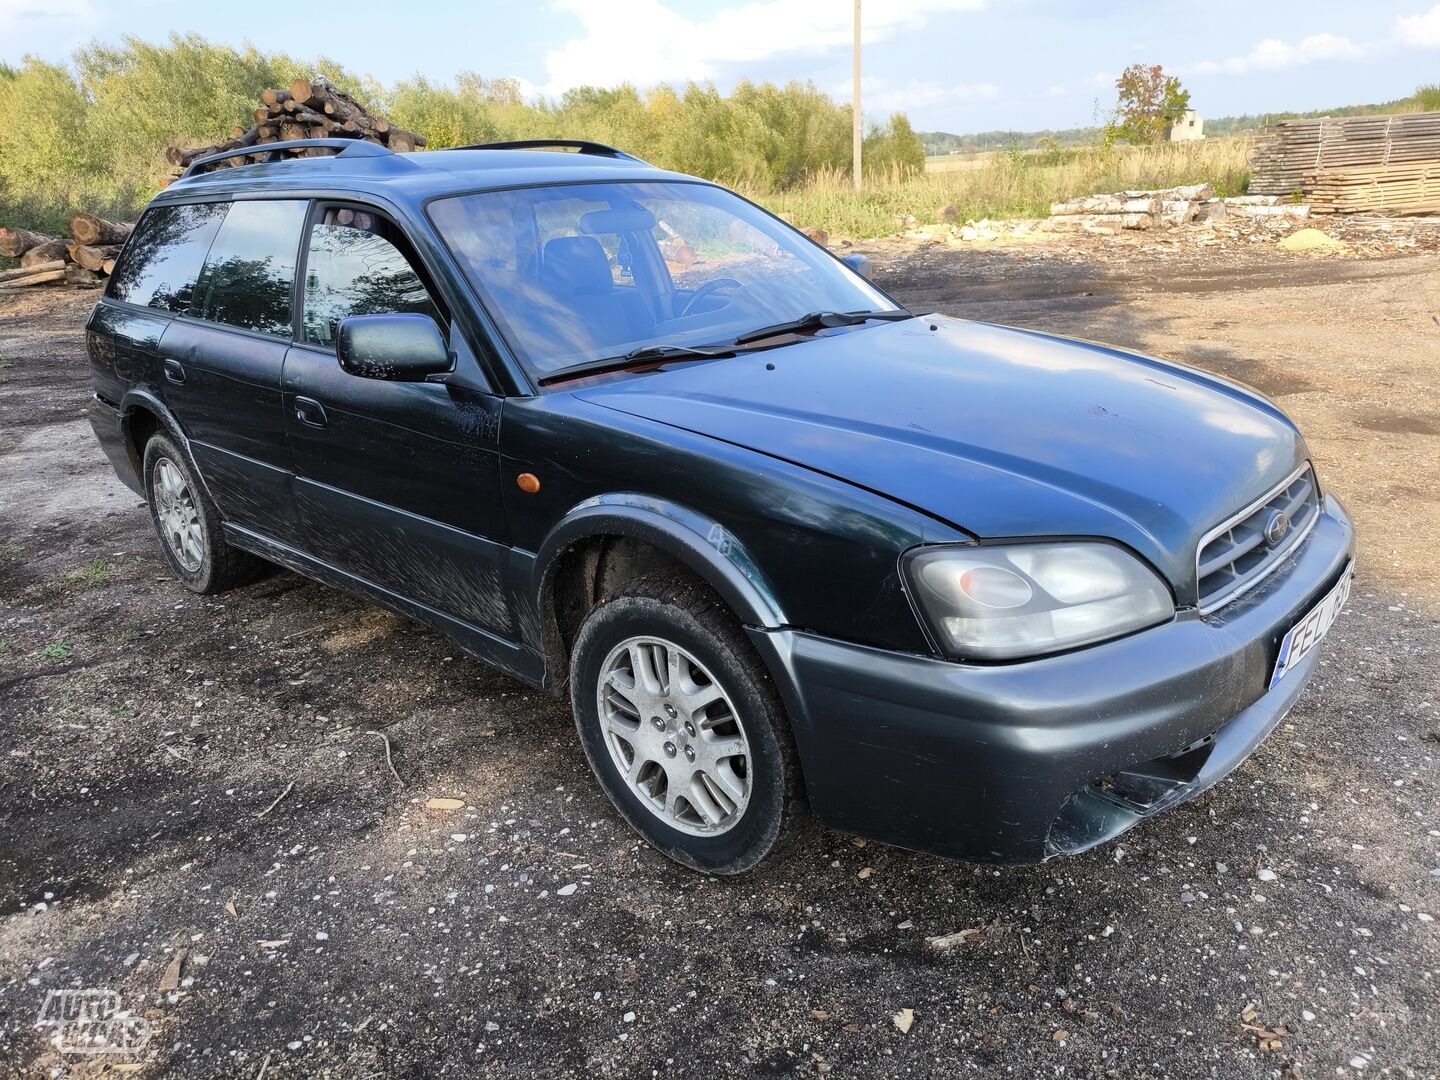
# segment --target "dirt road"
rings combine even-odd
[[[191,597],[166,577],[140,501],[113,479],[80,414],[87,392],[81,326],[91,295],[55,293],[0,300],[0,1075],[94,1075],[100,1067],[57,1054],[34,1022],[49,989],[109,988],[152,1029],[140,1076],[473,1076],[781,1074],[1234,1077],[1440,1074],[1440,583],[1434,563],[1440,492],[1440,259],[1321,260],[1256,253],[1223,264],[1155,255],[1120,263],[942,250],[880,259],[879,280],[912,306],[1085,336],[1173,357],[1251,383],[1279,400],[1308,431],[1320,477],[1353,509],[1364,545],[1357,588],[1312,688],[1255,758],[1218,789],[1089,855],[1040,867],[996,870],[934,860],[813,829],[752,877],[715,882],[681,871],[637,843],[590,780],[565,707],[482,667],[427,631],[284,572],[213,600]],[[432,795],[465,799],[459,812],[427,812]],[[968,939],[939,950],[925,939],[973,928]]]

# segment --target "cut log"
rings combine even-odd
[[[107,245],[103,246],[83,245],[72,243],[69,248],[70,256],[74,263],[85,269],[93,271],[101,271],[108,260],[112,264],[120,249],[120,245]]]
[[[393,128],[388,133],[386,140],[387,145],[395,153],[405,153],[414,151],[419,144],[417,135],[403,129]]]
[[[1085,214],[1147,214],[1161,212],[1163,202],[1158,198],[1147,196],[1130,198],[1123,195],[1095,195],[1053,204],[1050,213],[1055,216]]]
[[[68,285],[92,288],[103,285],[103,278],[96,272],[87,268],[72,264],[64,269],[64,280]]]
[[[282,89],[264,89],[261,93],[261,100],[268,107],[280,107],[291,98],[290,92]]]
[[[101,270],[107,277],[114,273],[116,262],[116,258],[108,258],[103,261]]]
[[[304,105],[309,103],[312,97],[318,94],[320,87],[309,80],[297,77],[290,85],[290,93],[293,100],[299,104]]]
[[[63,271],[66,265],[63,260],[55,260],[35,265],[8,270],[0,271],[0,282],[31,276],[41,273],[57,270]]]
[[[71,218],[70,224],[72,237],[78,243],[90,245],[123,243],[133,230],[133,224],[112,222],[82,212]]]
[[[68,250],[69,242],[63,239],[57,239],[47,241],[29,249],[20,259],[21,267],[31,267],[56,260],[64,261],[69,259]]]
[[[1103,228],[1133,230],[1149,230],[1155,227],[1158,215],[1150,213],[1116,213],[1114,214],[1070,214],[1052,215],[1051,221],[1058,227],[1071,226],[1079,227],[1088,231],[1094,228]]]
[[[33,248],[43,244],[52,242],[54,238],[46,235],[17,228],[0,228],[0,255],[13,258],[20,257]]]
[[[18,288],[64,281],[67,271],[63,269],[32,273],[28,276],[11,279],[0,283],[0,289]]]

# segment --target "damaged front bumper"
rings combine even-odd
[[[1315,529],[1291,561],[1250,594],[1205,617],[1189,609],[1165,625],[1096,647],[1024,663],[976,666],[864,647],[792,630],[750,632],[785,696],[799,748],[808,798],[817,816],[829,826],[924,852],[987,862],[1033,862],[1085,850],[1209,788],[1238,766],[1288,713],[1314,670],[1319,650],[1313,651],[1272,690],[1266,688],[1284,634],[1345,574],[1355,551],[1352,524],[1337,500],[1327,496]]]

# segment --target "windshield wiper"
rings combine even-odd
[[[620,356],[590,361],[559,369],[540,378],[538,383],[545,385],[590,375],[623,370],[634,366],[666,360],[704,359],[736,356],[736,350],[729,345],[704,346],[650,345],[634,349]]]
[[[899,310],[884,311],[862,311],[846,312],[818,311],[809,313],[799,318],[750,331],[735,338],[733,343],[738,346],[787,333],[794,333],[861,324],[870,320],[898,321],[916,317],[907,311]]]

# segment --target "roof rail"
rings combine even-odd
[[[449,148],[463,150],[511,150],[542,149],[556,147],[574,149],[580,154],[635,161],[642,160],[611,146],[588,140],[545,139],[508,141],[478,144]]]
[[[293,140],[239,147],[196,159],[184,171],[179,179],[183,180],[205,167],[230,158],[266,153],[266,162],[280,161],[285,152],[298,149],[319,148],[330,148],[340,150],[340,156],[365,157],[390,156],[393,152],[386,147],[352,138],[331,138]]]

